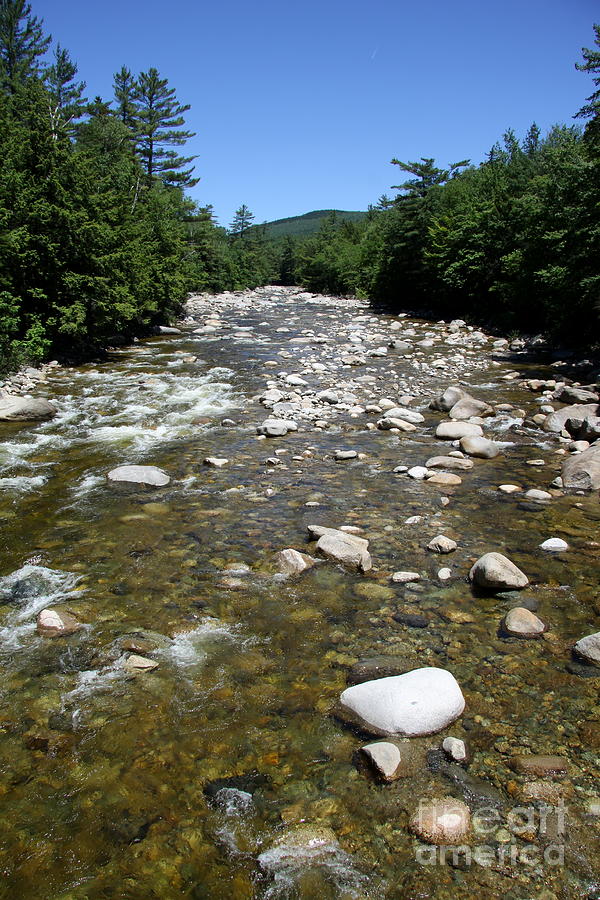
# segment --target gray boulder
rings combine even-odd
[[[427,469],[438,468],[464,471],[472,469],[475,464],[470,460],[459,457],[443,456],[436,456],[429,459],[425,464]]]
[[[386,410],[386,417],[392,419],[400,419],[414,425],[422,423],[424,420],[424,416],[418,412],[414,410],[401,407],[393,407],[393,408]]]
[[[496,552],[489,552],[476,561],[469,573],[470,580],[478,587],[494,591],[519,590],[530,584],[527,576],[513,563],[506,557]]]
[[[108,481],[112,483],[126,483],[149,487],[162,487],[170,484],[170,477],[162,470],[155,466],[133,465],[129,466],[125,465],[111,470],[107,475]]]
[[[449,412],[450,418],[454,420],[466,420],[472,417],[485,417],[494,415],[494,410],[489,405],[470,396],[466,395],[456,403]]]
[[[483,431],[481,426],[475,423],[452,421],[443,421],[437,426],[435,434],[436,438],[446,440],[458,440],[468,435],[475,436],[483,436]]]
[[[316,560],[310,556],[299,552],[292,548],[288,548],[281,551],[277,554],[276,561],[279,571],[285,574],[292,575],[296,575],[301,573],[312,567],[316,564]]]
[[[290,429],[288,421],[276,419],[267,419],[262,424],[257,427],[257,434],[269,437],[281,437],[286,435]]]
[[[544,431],[554,433],[561,433],[565,427],[567,420],[572,419],[582,420],[589,416],[598,416],[599,408],[597,403],[587,404],[574,404],[563,408],[550,414],[546,419],[542,427]]]
[[[461,715],[465,707],[465,701],[461,690],[455,678],[449,671],[439,668],[426,667],[413,670],[404,674],[361,683],[348,688],[341,694],[339,704],[335,711],[337,716],[369,733],[379,736],[398,735],[409,737],[436,733],[449,725]]]
[[[470,456],[478,458],[489,459],[494,458],[499,455],[501,451],[501,447],[495,442],[486,438],[471,435],[467,435],[460,439],[460,446],[462,450]]]
[[[588,662],[600,667],[600,632],[596,632],[581,639],[575,644],[574,649],[579,656]]]
[[[34,421],[47,420],[53,418],[57,413],[57,408],[47,400],[43,398],[36,398],[24,396],[14,396],[7,394],[3,394],[0,398],[0,421]]]
[[[317,550],[325,557],[348,567],[365,572],[372,568],[372,561],[368,549],[368,541],[357,536],[333,529],[316,526],[309,526],[309,531],[318,537]]]
[[[564,403],[574,404],[583,403],[589,403],[598,402],[600,398],[597,392],[588,389],[569,386],[564,386],[553,394],[555,398]]]
[[[431,401],[429,408],[443,412],[449,412],[456,403],[464,397],[468,395],[463,389],[456,385],[448,386],[443,393]]]
[[[600,444],[594,444],[581,453],[572,455],[566,458],[563,463],[561,475],[564,489],[569,490],[591,490],[600,489]]]

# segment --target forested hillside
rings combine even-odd
[[[366,213],[359,211],[329,210],[316,210],[300,215],[267,222],[255,227],[262,229],[264,237],[268,240],[274,240],[287,237],[304,237],[316,233],[325,222],[332,217],[339,222],[348,221],[358,222],[365,218]]]

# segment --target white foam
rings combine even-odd
[[[207,657],[211,646],[224,640],[239,642],[239,636],[235,627],[228,627],[224,625],[217,619],[205,618],[199,626],[192,630],[175,634],[170,646],[166,649],[158,652],[165,655],[178,666],[185,667],[201,664]]]
[[[36,490],[43,486],[48,480],[49,476],[40,475],[36,476],[22,476],[0,477],[0,490],[5,490],[17,493],[28,493]]]
[[[35,618],[40,610],[81,593],[75,589],[82,576],[71,573],[30,564],[26,564],[18,570],[0,579],[0,596],[11,604],[10,610],[5,620],[4,626],[0,631],[0,646],[4,650],[17,649],[23,645],[23,639],[36,630]],[[32,581],[30,592],[20,598],[12,598],[12,593],[17,583]]]

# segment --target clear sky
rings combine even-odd
[[[477,163],[509,126],[521,137],[534,119],[544,132],[556,122],[568,122],[594,88],[590,75],[574,70],[583,46],[594,47],[593,22],[600,20],[597,0],[409,0],[138,0],[31,0],[33,12],[44,19],[46,30],[70,52],[88,86],[87,96],[112,97],[112,74],[125,63],[136,74],[154,65],[176,90],[179,101],[192,104],[186,123],[197,134],[185,150],[199,155],[196,172],[202,179],[191,193],[202,205],[212,203],[220,223],[228,226],[236,208],[244,202],[255,215],[257,223],[322,208],[365,209],[399,180],[400,171],[389,164],[392,157],[410,161],[425,155],[444,165],[467,157]]]

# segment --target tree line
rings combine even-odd
[[[52,50],[52,40],[26,0],[0,0],[0,346],[0,369],[13,368],[25,361],[36,363],[52,354],[75,360],[89,357],[116,340],[144,334],[175,316],[187,291],[238,289],[264,282],[271,273],[268,253],[261,250],[259,234],[248,241],[216,225],[211,206],[199,207],[184,192],[196,183],[193,156],[185,154],[185,145],[194,135],[184,127],[189,106],[178,101],[176,92],[154,67],[135,75],[125,65],[114,76],[114,97],[86,99],[85,86],[68,51],[58,43]]]

